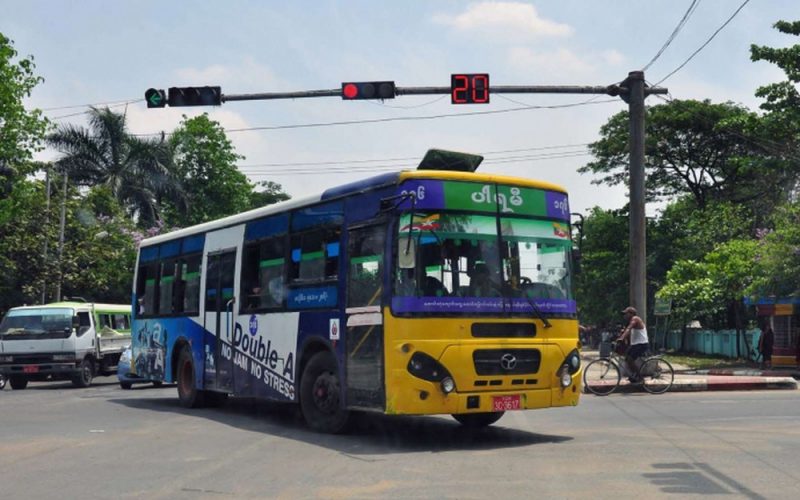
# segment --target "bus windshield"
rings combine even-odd
[[[574,313],[570,273],[571,243],[567,224],[531,218],[431,211],[402,214],[398,224],[393,308],[398,312],[529,313],[533,308],[532,301],[544,312]]]
[[[0,339],[7,340],[21,340],[43,338],[67,338],[71,335],[72,327],[73,310],[69,308],[38,308],[36,309],[22,309],[9,311],[0,324]]]

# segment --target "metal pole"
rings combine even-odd
[[[647,307],[646,296],[646,230],[645,207],[645,172],[644,168],[645,110],[644,104],[645,90],[644,73],[640,71],[629,72],[626,82],[629,89],[628,99],[630,120],[630,174],[629,178],[630,202],[630,304],[636,308],[642,320],[646,322]]]
[[[46,304],[47,279],[47,273],[49,272],[48,259],[48,248],[49,236],[48,232],[49,226],[50,204],[50,193],[51,185],[50,166],[46,170],[46,204],[45,219],[43,231],[44,235],[43,254],[43,263],[44,267],[41,297],[41,304]]]
[[[66,202],[67,196],[68,176],[65,170],[64,175],[61,211],[60,218],[60,228],[58,249],[57,253],[58,257],[58,276],[55,300],[57,302],[61,302],[61,297],[63,276],[62,259],[65,234]]]

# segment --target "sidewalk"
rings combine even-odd
[[[698,370],[693,370],[681,365],[673,365],[675,376],[670,392],[717,391],[770,390],[778,389],[789,390],[795,390],[799,387],[796,378],[800,378],[800,371],[793,369],[780,369],[762,370],[750,368],[733,368]],[[644,390],[639,386],[623,381],[616,392],[639,392]],[[599,357],[599,352],[595,350],[582,350],[581,355],[584,365]]]

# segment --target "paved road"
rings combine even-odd
[[[220,409],[184,410],[178,406],[174,387],[120,390],[112,379],[97,379],[101,383],[83,391],[61,383],[31,384],[27,390],[0,392],[0,490],[4,498],[355,498],[680,498],[722,495],[726,498],[794,498],[800,486],[800,396],[798,391],[611,395],[605,398],[585,395],[579,407],[506,414],[494,428],[467,434],[449,417],[390,418],[378,416],[359,419],[359,427],[350,435],[332,436],[308,432],[292,407],[237,400]]]

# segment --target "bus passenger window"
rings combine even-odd
[[[348,307],[370,306],[380,304],[381,280],[382,275],[385,228],[381,225],[364,229],[351,230],[349,238],[349,263],[347,301]]]
[[[162,316],[174,313],[173,302],[174,282],[175,276],[176,264],[174,260],[162,262],[159,283],[159,312]]]
[[[156,263],[149,263],[140,266],[137,275],[137,280],[136,293],[138,301],[138,314],[144,316],[153,315],[158,311],[156,310],[157,274],[158,268]]]
[[[183,293],[182,304],[183,313],[188,315],[197,314],[199,311],[200,285],[200,268],[202,260],[202,255],[186,256],[182,259],[181,270],[181,278],[182,284],[181,288]]]
[[[253,310],[267,308],[277,308],[282,306],[284,295],[285,240],[284,236],[280,236],[267,239],[246,248],[241,280],[243,289],[242,294],[245,299],[243,303],[243,310]]]

